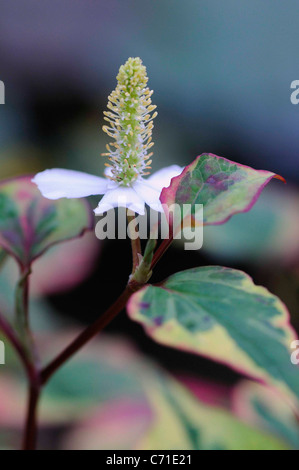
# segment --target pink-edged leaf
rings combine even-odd
[[[85,281],[93,272],[97,264],[101,248],[101,244],[92,231],[88,231],[81,237],[70,240],[66,243],[60,243],[55,245],[50,248],[40,257],[34,261],[30,277],[30,294],[32,298],[38,298],[64,292],[73,289],[78,285]],[[2,268],[0,259],[0,310],[7,313],[12,311],[14,297],[15,287],[19,280],[19,267],[12,256],[8,258]]]
[[[275,389],[250,381],[241,381],[233,390],[231,397],[231,407],[236,416],[244,422],[256,428],[269,432],[288,443],[294,449],[299,450],[299,429],[298,422],[295,411],[290,405]]]
[[[288,393],[292,400],[299,402],[299,367],[291,363],[291,344],[296,338],[296,333],[289,322],[289,314],[284,304],[265,288],[255,285],[250,277],[241,271],[217,266],[206,266],[176,273],[157,286],[147,285],[131,296],[126,308],[131,319],[142,324],[148,334],[157,342],[183,350],[211,358],[256,379],[271,382]]]
[[[92,210],[85,199],[62,199],[54,201],[43,198],[35,184],[31,183],[31,177],[25,176],[5,181],[0,183],[0,245],[15,258],[22,267],[29,267],[33,261],[51,246],[57,243],[80,236],[87,230],[92,229],[94,224]]]
[[[195,376],[187,375],[183,374],[176,377],[194,396],[198,398],[198,400],[211,406],[217,406],[228,409],[230,408],[230,398],[232,390],[232,387],[218,382],[211,382],[208,380],[199,378]]]
[[[143,401],[124,396],[122,399],[113,400],[109,401],[88,415],[87,418],[83,421],[68,434],[62,445],[68,450],[74,450],[78,449],[83,450],[123,449],[135,449],[141,436],[146,435],[151,427],[153,419],[152,412],[148,405]]]
[[[30,291],[32,296],[37,297],[60,293],[74,288],[91,275],[97,263],[101,245],[93,232],[86,232],[82,237],[73,239],[64,244],[59,244],[52,247],[41,257],[36,260],[31,276],[30,285]]]
[[[196,158],[194,162],[187,166],[180,175],[173,178],[169,187],[163,189],[160,198],[161,202],[167,208],[174,204],[182,205],[187,204],[194,206],[197,204],[203,204],[203,224],[208,225],[221,224],[226,222],[231,216],[237,213],[249,211],[256,201],[266,184],[273,178],[277,178],[284,181],[282,177],[271,172],[262,170],[256,170],[249,167],[212,154],[202,154]]]

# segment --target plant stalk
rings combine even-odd
[[[37,436],[37,411],[40,394],[41,390],[39,384],[30,384],[29,388],[27,412],[25,428],[23,442],[23,450],[35,450],[36,446]]]
[[[129,228],[131,242],[132,254],[132,275],[135,271],[139,264],[139,255],[141,255],[142,254],[140,238],[138,234],[138,236],[136,236],[136,230],[131,228],[132,223],[135,219],[135,215],[133,215],[132,211],[128,210],[127,209],[128,230]]]
[[[68,346],[47,366],[41,371],[41,383],[44,385],[56,371],[85,345],[95,336],[100,332],[122,311],[131,295],[141,287],[141,286],[129,284],[116,301],[108,308],[104,314],[91,325],[86,328],[83,332],[78,335],[72,343]]]

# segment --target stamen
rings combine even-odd
[[[107,106],[109,110],[104,112],[104,120],[109,124],[102,127],[103,131],[116,141],[105,146],[108,152],[101,155],[108,156],[111,164],[106,164],[106,166],[112,166],[112,176],[110,178],[126,186],[130,185],[140,177],[149,174],[148,170],[152,161],[149,160],[153,153],[148,154],[148,150],[155,144],[152,141],[153,120],[157,115],[156,106],[152,105],[151,98],[153,91],[147,87],[148,78],[144,67],[140,58],[129,58],[125,64],[121,66],[117,77],[118,83],[116,89],[109,95]]]

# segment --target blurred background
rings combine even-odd
[[[118,69],[130,56],[140,56],[147,67],[150,87],[154,90],[153,103],[157,105],[159,114],[155,121],[153,170],[172,164],[187,165],[203,152],[209,152],[258,169],[265,169],[282,175],[287,181],[287,186],[276,180],[267,188],[251,213],[236,216],[224,226],[207,228],[204,234],[204,248],[198,252],[185,252],[180,244],[172,246],[160,265],[153,280],[159,281],[178,270],[209,264],[220,264],[244,270],[254,277],[255,283],[265,285],[285,302],[291,313],[293,325],[299,329],[299,131],[299,106],[291,105],[291,81],[299,79],[298,50],[299,32],[298,28],[299,4],[294,0],[272,0],[240,2],[236,0],[164,0],[160,1],[144,0],[43,0],[1,1],[0,30],[0,79],[5,83],[6,103],[0,107],[0,175],[2,179],[54,167],[70,168],[102,175],[105,159],[99,155],[104,151],[107,137],[101,130],[108,94],[115,88]],[[41,268],[33,289],[43,308],[48,322],[76,328],[97,318],[124,287],[131,265],[129,241],[100,242],[88,235],[80,248],[73,248],[73,265],[69,266],[70,255],[56,255],[56,260]],[[147,338],[141,327],[130,322],[124,312],[107,329],[109,335],[123,336],[148,359],[156,362],[172,375],[187,380],[213,381],[225,389],[239,383],[240,377],[229,369],[198,357],[157,345]],[[36,328],[44,329],[43,320],[36,314]],[[58,262],[61,270],[59,281],[53,282],[53,273],[57,273]],[[8,292],[2,287],[0,299]],[[14,268],[8,269],[12,279]]]

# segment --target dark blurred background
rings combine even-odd
[[[299,3],[295,0],[251,0],[243,3],[238,0],[160,0],[108,0],[21,0],[5,1],[0,2],[0,78],[6,86],[6,104],[0,107],[0,178],[56,167],[71,168],[101,175],[104,165],[103,152],[107,140],[101,129],[108,95],[115,86],[118,68],[130,56],[140,56],[148,69],[149,85],[155,92],[153,98],[159,112],[154,131],[155,151],[153,163],[154,170],[169,164],[189,164],[199,153],[210,152],[261,169],[266,169],[282,175],[287,179],[287,187],[276,180],[251,214],[237,216],[225,227],[211,227],[201,252],[184,251],[181,245],[172,247],[162,261],[153,280],[158,281],[178,270],[205,264],[223,264],[243,269],[283,299],[291,312],[293,324],[298,326],[299,298],[299,222],[298,205],[299,107],[290,103],[290,83],[299,78],[298,46],[299,40]],[[91,322],[105,309],[122,289],[128,276],[131,262],[129,244],[125,241],[109,241],[102,244],[97,265],[92,275],[76,288],[48,298],[61,317],[83,323]],[[129,321],[123,312],[107,329],[112,332],[123,332],[144,351],[172,371],[187,372],[232,382],[237,376],[225,368],[200,358],[159,346],[146,337],[141,328]]]

